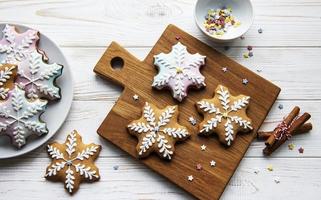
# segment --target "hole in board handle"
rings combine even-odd
[[[120,57],[115,57],[111,59],[110,64],[113,69],[118,70],[122,69],[124,65],[124,60]]]

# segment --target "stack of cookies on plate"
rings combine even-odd
[[[35,30],[29,29],[21,33],[17,32],[16,27],[6,24],[2,31],[3,35],[0,41],[0,130],[0,136],[8,136],[13,146],[20,150],[25,145],[29,136],[34,135],[38,137],[48,133],[46,123],[40,117],[45,111],[49,102],[58,100],[62,97],[60,89],[56,84],[56,79],[62,74],[63,66],[56,63],[49,63],[49,59],[43,50],[39,49],[38,45],[40,38],[39,32]]]

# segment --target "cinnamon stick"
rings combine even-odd
[[[286,126],[289,126],[290,124],[299,113],[300,112],[300,108],[297,106],[295,106],[288,116],[282,121],[284,122]],[[273,134],[271,134],[265,143],[268,146],[272,146],[275,142],[277,137],[278,138],[280,136],[281,132],[278,127],[273,131]]]
[[[308,120],[310,119],[311,115],[307,113],[304,113],[303,115],[299,117],[295,120],[294,121],[291,125],[289,129],[289,134],[292,135],[293,135],[294,131],[298,129],[301,126]],[[284,136],[279,140],[277,141],[272,145],[268,146],[267,145],[263,151],[264,155],[270,156],[268,155],[270,155],[280,146],[284,143],[285,143],[288,138],[286,135],[282,135]]]
[[[306,123],[304,124],[297,129],[293,131],[293,135],[297,135],[307,133],[313,128],[311,123]],[[259,133],[258,131],[258,139],[262,140],[266,140],[275,132],[273,131],[267,131],[269,132],[264,131],[260,131]]]

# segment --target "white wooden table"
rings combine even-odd
[[[168,24],[173,23],[200,39],[212,45],[195,26],[193,15],[194,1],[189,0],[73,0],[0,0],[0,22],[25,24],[39,30],[58,43],[71,63],[75,86],[74,101],[67,121],[52,140],[64,141],[66,135],[75,128],[82,133],[85,142],[95,142],[102,145],[103,149],[96,163],[101,173],[101,180],[93,184],[82,184],[80,189],[72,198],[78,199],[193,199],[188,194],[153,172],[98,136],[96,130],[120,93],[121,89],[95,76],[92,70],[97,61],[112,40],[117,41],[139,58],[144,58]],[[255,22],[243,40],[236,40],[228,51],[219,49],[253,71],[261,69],[260,75],[270,80],[282,88],[280,96],[261,129],[271,129],[294,105],[299,105],[303,111],[311,112],[314,128],[311,134],[296,136],[291,140],[297,147],[291,152],[285,144],[270,158],[262,157],[263,142],[254,141],[222,196],[222,199],[320,199],[321,179],[321,136],[319,124],[321,120],[321,0],[253,0],[255,12]],[[70,195],[63,189],[63,184],[46,181],[43,177],[46,168],[50,161],[43,146],[37,150],[22,157],[0,162],[0,200],[27,199],[69,199]],[[246,50],[247,44],[254,47],[254,57],[245,60],[242,55]],[[275,168],[271,173],[265,169],[270,164]],[[301,146],[305,149],[304,154],[299,154],[297,150]],[[274,181],[274,177],[279,177],[281,182],[277,185]],[[258,28],[263,28],[263,34],[258,34]],[[277,104],[282,104],[285,108],[280,110]],[[258,174],[254,174],[255,168],[260,170]],[[112,168],[117,165],[118,171]]]

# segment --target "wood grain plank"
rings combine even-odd
[[[8,1],[0,1],[0,17],[3,22],[26,24],[38,29],[62,46],[104,46],[114,40],[118,41],[125,46],[150,46],[155,43],[161,33],[168,24],[174,23],[191,34],[199,38],[203,41],[209,42],[201,32],[197,28],[195,24],[193,15],[195,0],[159,0],[155,1],[143,0],[133,0],[129,2],[126,0],[116,0],[112,1],[98,0],[85,0],[81,1],[69,0],[62,0],[58,1],[48,0]],[[246,35],[246,40],[237,40],[230,46],[245,46],[249,44],[256,46],[321,46],[321,39],[319,35],[321,28],[320,12],[321,4],[319,0],[273,0],[269,1],[263,0],[255,0],[253,3],[256,15],[254,23],[250,30]],[[257,29],[261,27],[265,30],[263,34],[258,34]],[[19,13],[19,15],[11,14],[13,13]]]
[[[241,163],[239,168],[229,183],[221,199],[238,199],[247,200],[276,198],[277,199],[318,199],[320,195],[321,159],[319,158],[303,158],[299,159],[283,158],[262,159],[254,158],[244,158]],[[72,197],[80,200],[85,199],[140,199],[194,199],[177,187],[151,171],[141,164],[127,157],[100,157],[96,163],[100,170],[101,181],[91,184],[84,183],[80,185],[80,190]],[[70,195],[64,190],[62,183],[55,183],[47,181],[43,178],[46,166],[51,162],[48,158],[22,158],[10,160],[12,161],[0,164],[0,184],[1,188],[0,193],[1,199],[28,199],[32,200],[49,199],[70,199]],[[270,172],[266,170],[267,166],[271,164],[274,168],[274,172]],[[281,182],[277,185],[274,181],[275,177],[279,177]],[[113,170],[114,165],[120,166],[118,170]],[[260,170],[258,174],[253,173],[256,170]],[[197,177],[197,173],[193,176]]]

